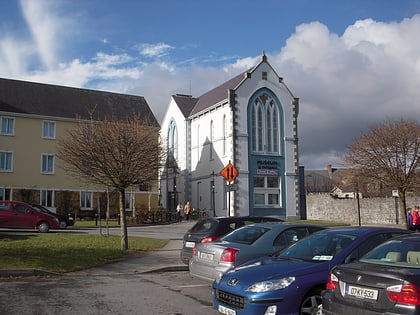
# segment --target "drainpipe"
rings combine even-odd
[[[232,144],[233,148],[232,153],[232,162],[235,167],[236,165],[236,147],[237,140],[236,119],[236,102],[235,97],[236,97],[234,89],[229,89],[228,94],[229,100],[229,104],[231,109],[232,115]],[[237,196],[237,192],[233,191],[234,196],[233,209],[233,216],[237,215],[236,214]],[[229,211],[230,213],[230,208]]]

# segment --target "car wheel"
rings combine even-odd
[[[300,315],[321,315],[323,314],[322,307],[322,302],[321,291],[319,290],[314,290],[316,291],[311,291],[304,299],[301,305],[300,310]]]
[[[59,223],[59,228],[62,229],[66,229],[67,227],[67,222],[63,220],[62,219]]]
[[[38,226],[38,228],[39,232],[43,233],[47,233],[49,231],[50,227],[48,223],[46,222],[41,222]]]

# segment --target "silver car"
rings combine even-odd
[[[311,234],[320,230],[325,229],[325,227],[315,225],[298,223],[278,222],[266,222],[245,226],[233,231],[215,242],[197,244],[195,248],[191,259],[189,265],[190,274],[210,281],[217,279],[227,270],[232,267],[237,266],[249,260],[275,252],[290,246],[299,240]]]

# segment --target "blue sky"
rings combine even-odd
[[[186,93],[197,96],[256,64],[264,51],[270,63],[295,95],[300,98],[299,137],[301,164],[308,169],[325,168],[327,164],[338,166],[346,146],[369,127],[388,118],[420,118],[420,0],[214,0],[210,1],[190,0],[125,0],[1,0],[0,5],[0,76],[9,78],[139,95],[144,96],[159,120],[162,116],[171,94]]]

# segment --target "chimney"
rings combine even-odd
[[[330,164],[328,164],[327,167],[328,174],[330,178],[332,177],[333,169],[332,170],[332,165]]]

